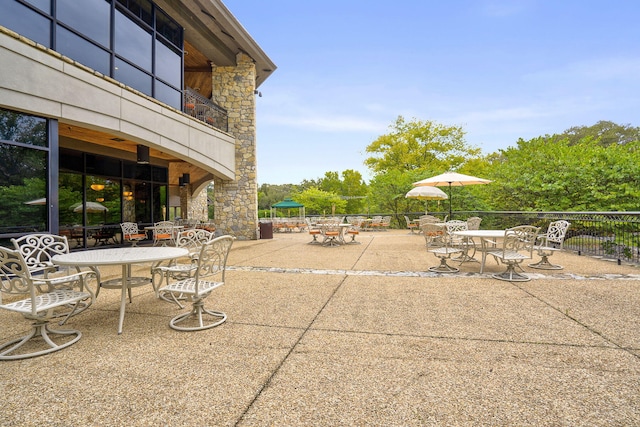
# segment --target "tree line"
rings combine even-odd
[[[258,195],[259,207],[265,216],[270,206],[288,197],[304,205],[308,215],[385,213],[398,216],[406,212],[425,211],[425,201],[404,198],[413,182],[449,171],[454,171],[493,180],[489,185],[456,187],[452,203],[452,210],[538,211],[640,211],[640,128],[602,120],[593,125],[572,127],[559,134],[540,136],[529,140],[519,139],[515,145],[490,154],[482,154],[481,149],[466,143],[464,129],[459,126],[449,126],[432,121],[406,120],[400,115],[389,128],[389,132],[379,137],[366,147],[367,157],[364,162],[373,175],[367,184],[358,171],[352,170],[326,172],[324,177],[295,184],[279,185],[261,184]],[[448,200],[441,203],[430,201],[428,205],[429,211],[448,211]]]

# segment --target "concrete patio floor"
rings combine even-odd
[[[531,282],[515,283],[494,280],[490,274],[504,270],[491,259],[483,276],[477,263],[464,263],[459,273],[446,275],[427,272],[439,259],[426,251],[423,237],[400,230],[361,233],[358,244],[330,248],[307,244],[312,238],[306,233],[275,234],[273,240],[235,241],[228,261],[227,283],[208,299],[207,306],[225,311],[229,317],[225,324],[207,331],[189,333],[170,330],[167,322],[180,311],[176,306],[156,299],[150,285],[134,289],[133,303],[127,304],[123,335],[117,334],[120,291],[104,289],[90,309],[68,321],[68,326],[83,331],[82,340],[67,349],[38,358],[0,363],[3,426],[157,425],[258,426],[379,426],[466,425],[623,426],[640,425],[640,268],[565,252],[555,254],[550,260],[566,267],[559,271],[524,270],[532,275]],[[0,343],[29,329],[29,322],[17,314],[0,311]],[[119,274],[116,268],[102,270],[104,279]],[[142,275],[149,267],[139,266]]]

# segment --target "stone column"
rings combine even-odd
[[[236,181],[225,181],[218,178],[214,179],[215,202],[214,200],[216,226],[221,233],[234,235],[239,239],[258,239],[257,167],[255,111],[255,65],[252,59],[243,53],[238,53],[235,67],[213,67],[212,77],[213,87],[213,101],[227,110],[228,114],[229,133],[236,138],[235,164]]]

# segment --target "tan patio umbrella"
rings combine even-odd
[[[448,195],[443,191],[436,187],[426,186],[419,186],[415,187],[406,193],[405,197],[428,201],[429,200],[443,200],[448,199]],[[425,214],[429,213],[428,212],[427,206],[425,204]]]
[[[413,183],[414,187],[425,186],[449,186],[449,218],[452,218],[451,199],[451,186],[459,186],[474,185],[487,184],[491,182],[490,180],[462,174],[455,172],[447,172],[442,174],[432,177]]]
[[[38,198],[40,199],[35,199],[30,201],[24,202],[24,204],[31,205],[44,205],[47,203],[47,199],[45,198]]]
[[[109,209],[105,206],[97,202],[86,202],[86,213],[97,213],[108,212]],[[85,205],[81,203],[76,203],[69,208],[75,213],[81,213],[85,210]]]

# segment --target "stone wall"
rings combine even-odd
[[[213,67],[212,77],[213,87],[213,101],[228,111],[229,133],[236,138],[235,163],[236,181],[231,181],[214,178],[215,199],[214,203],[216,228],[222,233],[234,235],[239,239],[258,239],[257,166],[255,112],[255,83],[256,73],[254,61],[244,53],[238,53],[235,67]]]

